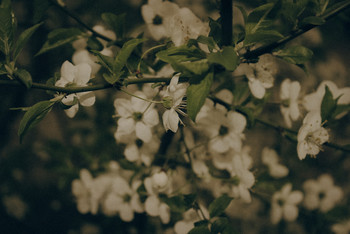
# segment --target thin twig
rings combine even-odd
[[[264,54],[269,53],[274,49],[279,47],[283,45],[297,37],[302,34],[318,26],[318,25],[309,24],[297,29],[292,31],[284,38],[278,41],[258,48],[247,52],[245,53],[240,57],[249,60],[255,58],[256,58]],[[350,2],[349,0],[341,2],[344,4],[338,3],[337,6],[327,11],[321,16],[320,17],[326,21],[332,18],[349,7],[350,7]]]

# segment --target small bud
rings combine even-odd
[[[168,174],[167,176],[166,172],[162,171],[161,172],[155,173],[152,177],[152,182],[154,187],[158,189],[165,188],[168,183]]]

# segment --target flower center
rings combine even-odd
[[[285,107],[289,107],[290,105],[290,99],[286,99],[281,101],[281,105]]]
[[[157,15],[153,18],[153,22],[151,22],[155,25],[161,25],[163,20],[161,16]]]
[[[219,130],[219,135],[222,136],[226,135],[229,131],[229,129],[227,127],[223,126],[221,126]]]
[[[167,109],[171,109],[173,106],[173,98],[169,96],[164,97],[162,99],[163,103],[162,103],[165,108]]]
[[[140,112],[134,112],[133,114],[133,118],[135,121],[139,121],[142,120],[143,114]]]
[[[138,148],[142,147],[143,143],[143,141],[139,139],[138,138],[135,142],[135,143]]]
[[[285,202],[283,199],[279,199],[278,198],[277,203],[279,206],[283,206]]]
[[[126,202],[130,202],[131,200],[131,196],[129,194],[125,194],[123,197],[123,201]]]
[[[321,200],[325,198],[325,193],[324,192],[320,192],[319,195],[319,199],[321,199]]]

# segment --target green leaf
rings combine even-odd
[[[187,113],[190,118],[194,121],[199,111],[203,105],[207,96],[208,96],[211,86],[213,82],[213,76],[214,78],[213,72],[208,72],[204,78],[198,81],[198,79],[191,79],[190,81],[190,85],[187,90]]]
[[[274,30],[259,30],[254,33],[250,34],[247,34],[244,40],[244,46],[250,46],[257,43],[266,44],[274,42],[284,38],[283,35],[278,32]]]
[[[22,120],[21,120],[18,132],[19,138],[20,136],[20,141],[22,141],[23,137],[27,132],[29,130],[39,123],[51,110],[53,106],[56,102],[47,100],[48,101],[42,101],[29,108],[29,109],[25,114]]]
[[[334,99],[332,94],[327,85],[325,87],[325,92],[321,105],[321,112],[322,122],[327,121],[325,120],[330,120],[330,118],[336,109],[337,105],[337,99]]]
[[[35,31],[44,23],[39,23],[29,28],[22,32],[18,39],[17,40],[14,47],[13,52],[13,60],[15,61],[27,42]]]
[[[42,54],[51,50],[59,47],[74,41],[85,35],[86,34],[79,29],[77,28],[60,28],[52,31],[48,34],[48,39],[40,50],[35,56]]]
[[[195,74],[199,75],[205,72],[209,69],[206,58],[205,53],[194,46],[187,47],[189,46],[185,45],[178,47],[171,47],[165,50],[160,51],[156,55],[159,59],[167,63],[171,64],[171,65],[175,71],[180,72],[184,75],[191,75]]]
[[[209,25],[210,29],[209,36],[213,38],[218,45],[220,45],[221,41],[221,31],[222,31],[220,22],[221,20],[221,18],[220,18],[217,20],[213,20],[213,19],[209,17]]]
[[[209,229],[207,228],[209,227],[201,226],[197,226],[199,227],[195,227],[188,232],[188,234],[209,234],[211,233]]]
[[[104,47],[99,40],[95,37],[92,36],[88,38],[87,45],[89,49],[93,50],[100,51],[104,49]]]
[[[12,15],[11,2],[9,1],[3,1],[1,5],[0,12],[0,49],[5,55],[9,55],[12,47],[13,39],[16,26],[15,25],[15,20]]]
[[[23,69],[19,69],[15,71],[14,74],[17,79],[29,89],[32,85],[32,79],[31,75],[27,70]]]
[[[228,206],[232,200],[233,198],[230,197],[224,194],[224,195],[221,196],[213,201],[209,206],[209,213],[211,218],[216,217],[222,214],[224,211]]]
[[[168,197],[163,197],[162,200],[163,201],[169,206],[171,211],[174,212],[183,213],[189,209],[192,208],[192,203],[189,203],[187,199],[193,194],[189,194],[191,195],[183,195]]]
[[[333,115],[332,113],[332,118],[336,118],[339,115],[345,112],[349,112],[350,110],[350,104],[344,105],[346,104],[340,104],[339,106],[339,103],[336,107],[336,110],[335,108]]]
[[[274,5],[273,3],[267,3],[256,8],[248,15],[246,25],[245,23],[246,33],[248,34],[252,34],[256,32],[258,30],[264,25],[264,21],[267,15],[272,9]]]
[[[313,55],[313,52],[309,49],[305,47],[301,46],[291,46],[273,53],[273,55],[274,55],[283,59],[290,63],[295,64],[302,64],[310,60]]]
[[[124,44],[118,55],[117,55],[113,64],[113,74],[114,74],[111,78],[113,79],[109,79],[106,81],[112,84],[113,84],[118,81],[118,79],[123,75],[122,70],[126,64],[128,59],[130,56],[133,50],[141,43],[142,43],[148,39],[132,39],[130,40]]]
[[[218,47],[214,39],[212,38],[214,37],[208,37],[200,35],[197,39],[198,43],[201,43],[207,45],[210,52],[214,51],[213,50],[213,49],[217,49]]]
[[[239,63],[239,57],[238,57],[236,52],[232,46],[225,46],[221,51],[214,53],[210,53],[208,56],[208,61],[211,63],[219,64],[223,66],[226,70],[230,71],[234,71],[237,67]]]
[[[300,22],[300,26],[303,26],[311,24],[312,25],[316,25],[318,26],[324,24],[326,22],[323,18],[316,16],[310,16],[305,18]]]
[[[119,39],[123,38],[125,33],[126,17],[126,13],[120,14],[121,15],[116,15],[112,13],[103,13],[101,16],[102,20],[116,33],[116,35]]]
[[[101,54],[100,52],[95,50],[91,50],[92,53],[97,57],[99,64],[100,64],[105,68],[111,73],[113,74],[114,72],[114,58],[112,57]]]
[[[232,226],[230,224],[228,219],[226,218],[219,218],[215,220],[211,226],[211,233],[214,234],[233,234],[238,233],[238,232],[234,230]]]

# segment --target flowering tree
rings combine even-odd
[[[16,1],[3,0],[0,9],[1,87],[16,87],[16,92],[32,94],[37,88],[48,93],[32,100],[33,105],[24,108],[21,102],[12,110],[22,110],[21,120],[16,125],[21,146],[51,163],[45,166],[55,178],[55,189],[66,195],[65,199],[54,197],[50,204],[56,212],[65,212],[66,217],[74,217],[62,232],[79,230],[83,233],[119,232],[196,233],[252,233],[271,230],[275,232],[322,232],[349,233],[350,211],[347,198],[346,179],[349,175],[347,156],[350,152],[347,123],[350,109],[350,87],[346,87],[346,77],[333,77],[340,69],[331,73],[331,79],[322,74],[322,66],[317,71],[317,51],[322,49],[321,36],[318,26],[327,25],[330,19],[340,17],[350,5],[349,1],[325,1],[321,0],[252,2],[208,1],[206,8],[203,1],[168,1],[164,0],[132,1],[119,5],[129,7],[119,14],[104,8],[102,14],[86,23],[70,1],[38,0],[33,2],[33,23],[21,31],[17,28]],[[34,208],[18,188],[12,188],[8,179],[1,191],[3,206],[8,214],[37,232]],[[37,34],[46,30],[47,34],[32,60],[54,55],[57,60],[48,77],[37,79],[23,61],[28,57],[28,45]],[[11,173],[20,185],[26,173],[11,164],[3,173]],[[35,140],[35,132],[44,124],[49,139]],[[60,130],[55,129],[52,118],[56,115],[65,120]],[[58,15],[67,22],[59,27],[52,18]],[[142,21],[133,24],[132,18],[141,13]],[[68,209],[66,204],[73,204],[74,208]]]

